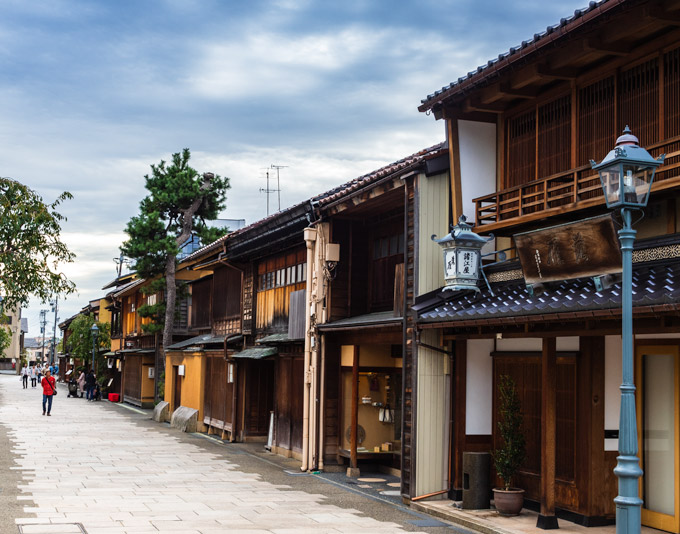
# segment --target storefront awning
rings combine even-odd
[[[282,333],[280,334],[273,334],[256,340],[256,344],[279,343],[285,343],[297,341],[304,341],[304,338],[290,338],[287,333]]]
[[[167,350],[171,351],[174,350],[181,350],[191,346],[201,346],[213,344],[223,344],[225,336],[214,336],[211,334],[203,334],[192,338],[175,343],[169,346]]]
[[[266,358],[278,354],[278,349],[274,347],[251,347],[230,356],[231,358],[238,359],[246,358],[247,359],[254,359],[258,360]]]
[[[334,331],[351,330],[363,328],[393,327],[402,325],[403,317],[395,317],[393,311],[386,311],[368,314],[342,319],[329,323],[323,324],[318,326],[318,331]]]

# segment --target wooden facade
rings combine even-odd
[[[425,100],[420,109],[448,122],[452,176],[451,204],[454,219],[461,214],[461,197],[474,206],[477,231],[501,236],[495,248],[515,248],[514,234],[574,221],[605,212],[602,188],[588,161],[603,159],[627,124],[653,156],[666,153],[666,160],[656,176],[645,219],[638,225],[638,236],[653,239],[639,258],[657,259],[661,242],[677,243],[680,188],[680,31],[675,22],[680,14],[680,1],[657,4],[643,0],[612,0],[591,6],[507,53]],[[459,498],[462,486],[462,454],[467,451],[492,451],[498,444],[497,382],[500,375],[513,376],[521,396],[528,455],[515,484],[525,489],[528,503],[549,519],[558,515],[590,526],[614,521],[617,414],[619,400],[615,375],[620,372],[620,311],[613,309],[570,315],[547,310],[533,316],[530,304],[512,317],[476,317],[470,303],[469,317],[444,317],[438,322],[420,322],[416,365],[442,366],[433,376],[441,380],[448,369],[448,392],[419,391],[414,400],[417,414],[450,409],[454,419],[439,444],[429,437],[432,427],[417,419],[415,430],[417,450],[414,480],[419,484],[409,497],[417,498],[419,493]],[[662,361],[672,375],[671,355],[680,342],[675,326],[680,319],[675,303],[658,312],[656,322],[640,310],[635,312],[634,326],[637,346],[656,336],[668,344],[660,358],[650,349],[650,369]],[[678,533],[680,512],[648,489],[655,481],[680,480],[677,461],[671,475],[656,469],[653,458],[642,482],[643,524]],[[460,166],[467,156],[460,149],[471,141],[460,137],[461,123],[485,124],[495,132],[494,138],[474,147],[480,156],[497,161],[496,174],[488,180],[486,194],[478,190],[474,168]],[[641,458],[652,452],[643,416],[639,423]],[[423,473],[449,472],[449,481],[439,487],[437,478]],[[497,283],[510,279],[508,271],[497,274]],[[677,407],[667,403],[665,408],[677,414]],[[421,257],[417,269],[428,269]],[[450,358],[450,370],[444,364],[445,354]],[[513,302],[496,302],[494,306],[503,307]],[[517,264],[517,279],[524,276]],[[645,378],[638,372],[636,384]]]

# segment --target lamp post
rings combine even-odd
[[[91,330],[92,338],[92,372],[95,373],[95,353],[96,341],[98,337],[99,333],[99,328],[98,328],[96,323],[93,323],[93,324],[90,330]]]
[[[614,500],[616,507],[616,534],[639,534],[641,530],[641,500],[638,494],[639,479],[642,474],[637,455],[638,446],[633,365],[632,284],[632,253],[636,232],[632,227],[632,211],[640,211],[646,206],[656,169],[663,163],[665,155],[655,159],[641,146],[627,125],[623,133],[617,140],[616,145],[599,164],[591,159],[591,167],[598,172],[608,208],[621,210],[622,228],[618,231],[622,256],[622,375],[619,431],[619,454],[614,472],[618,479],[618,495]]]
[[[461,214],[457,225],[453,226],[450,233],[438,240],[435,234],[430,238],[442,247],[443,251],[445,286],[444,290],[469,290],[480,291],[477,286],[481,265],[481,248],[494,237],[483,237],[472,231],[472,226],[466,223],[466,217]]]

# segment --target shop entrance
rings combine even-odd
[[[641,466],[644,472],[640,485],[640,493],[643,500],[642,517],[642,525],[675,533],[680,532],[679,499],[680,495],[679,472],[679,394],[680,345],[674,345],[654,345],[638,346],[636,352],[636,366],[638,435]]]

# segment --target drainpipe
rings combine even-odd
[[[314,246],[318,231],[314,228],[306,228],[304,231],[304,237],[307,250],[307,269],[306,292],[306,305],[308,308],[305,313],[305,332],[304,355],[304,377],[303,400],[303,413],[302,460],[301,471],[307,471],[309,466],[309,445],[310,431],[309,433],[310,422],[309,418],[310,414],[310,394],[311,376],[310,372],[311,348],[311,318],[314,311],[314,304],[312,300],[312,276],[311,269],[313,264],[314,254]]]
[[[319,385],[320,391],[320,400],[318,424],[319,431],[318,444],[318,470],[324,470],[324,431],[325,409],[325,347],[324,338],[320,336],[319,340],[321,355],[321,364]]]

